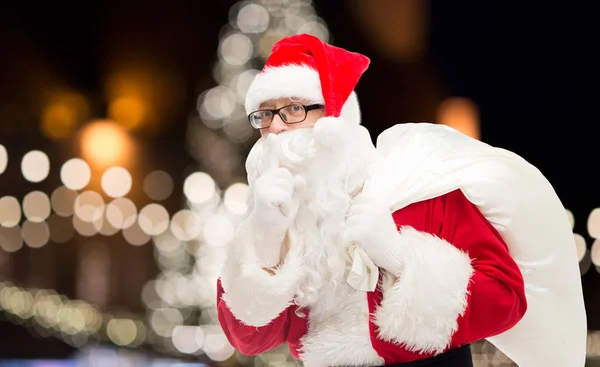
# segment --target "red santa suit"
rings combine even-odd
[[[285,259],[274,273],[266,272],[252,247],[253,227],[241,228],[238,236],[244,241],[231,249],[219,280],[217,302],[219,321],[230,343],[243,354],[252,355],[265,352],[284,343],[288,344],[292,354],[309,366],[371,366],[399,364],[427,360],[459,351],[474,341],[488,339],[521,366],[583,366],[585,358],[585,320],[575,248],[565,212],[551,187],[539,172],[515,155],[486,145],[444,127],[426,124],[407,124],[391,128],[379,137],[374,167],[362,190],[366,196],[386,202],[398,231],[402,271],[398,277],[389,277],[374,268],[365,252],[355,250],[347,268],[357,277],[352,281],[324,285],[317,300],[308,308],[299,309],[294,303],[303,266],[301,253],[292,245]],[[282,39],[248,91],[246,109],[253,112],[263,100],[282,97],[303,97],[326,105],[326,114],[350,124],[360,122],[358,104],[353,89],[369,61],[363,56],[338,49],[305,35]]]

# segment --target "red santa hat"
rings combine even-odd
[[[293,97],[306,99],[311,103],[325,104],[325,116],[340,117],[350,122],[360,124],[360,110],[354,89],[360,78],[369,66],[370,60],[366,56],[352,52],[330,45],[311,35],[305,34],[300,34],[282,39],[273,46],[272,52],[264,67],[251,84],[246,95],[245,108],[248,114],[258,109],[261,103],[271,99]]]

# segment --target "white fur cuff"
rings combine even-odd
[[[248,227],[247,222],[242,224],[236,240],[228,251],[228,257],[222,270],[221,279],[224,291],[223,299],[235,317],[246,325],[260,327],[268,324],[292,304],[301,276],[300,256],[293,248],[288,254],[282,266],[273,275],[264,270],[262,264],[258,259],[253,241],[256,237],[253,228]]]
[[[440,353],[446,349],[458,327],[457,319],[464,313],[468,302],[468,287],[473,271],[469,256],[446,241],[428,233],[420,232],[410,227],[402,227],[401,232],[403,261],[403,270],[398,281],[383,291],[383,299],[376,313],[375,323],[379,330],[379,335],[382,339],[404,345],[408,350],[426,353]]]

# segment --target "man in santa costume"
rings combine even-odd
[[[367,57],[332,46],[304,33],[277,42],[264,68],[249,87],[245,105],[250,123],[262,133],[246,162],[249,183],[248,214],[231,243],[218,285],[218,318],[231,344],[243,354],[255,355],[287,343],[293,356],[308,366],[472,366],[469,344],[486,338],[522,367],[583,367],[585,359],[586,322],[577,257],[571,228],[565,211],[552,188],[539,171],[514,154],[471,139],[447,127],[429,124],[399,124],[380,134],[375,147],[367,130],[360,124],[360,112],[354,88],[370,63]]]

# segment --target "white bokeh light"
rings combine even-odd
[[[239,11],[237,17],[237,26],[243,33],[262,33],[268,28],[270,18],[269,13],[263,6],[254,3],[250,3],[243,6]]]
[[[100,219],[103,215],[105,206],[104,201],[101,195],[94,191],[89,190],[79,194],[75,200],[74,207],[74,211],[75,215],[81,219],[82,221],[91,223],[95,221]]]
[[[55,213],[61,216],[66,217],[70,216],[74,214],[74,205],[78,195],[77,191],[70,189],[65,186],[61,186],[54,190],[51,196],[51,201],[52,207]]]
[[[47,155],[43,152],[38,150],[34,150],[29,152],[24,155],[21,164],[21,170],[24,178],[29,181],[35,183],[40,182],[47,178],[50,170],[50,161]]]
[[[600,208],[594,208],[590,213],[587,222],[587,229],[589,234],[592,238],[596,239],[600,238]]]
[[[18,226],[14,226],[9,228],[0,226],[0,248],[8,253],[15,252],[21,249],[23,245],[23,240],[21,232],[21,228]]]
[[[233,355],[235,351],[234,349],[228,341],[225,335],[221,332],[217,333],[218,332],[210,333],[206,332],[204,339],[204,350],[208,357],[215,361],[225,361]]]
[[[228,118],[233,112],[236,107],[237,101],[235,92],[225,86],[218,86],[209,90],[198,98],[199,105],[198,109],[201,117],[206,126],[210,128],[218,128],[223,125],[217,120]],[[217,121],[217,123],[210,123],[210,121]]]
[[[138,223],[140,228],[147,234],[151,236],[155,236],[160,234],[164,232],[169,226],[169,215],[166,209],[162,206],[156,203],[152,203],[147,205],[140,210],[138,217]]]
[[[48,226],[46,222],[34,222],[27,220],[23,224],[21,229],[24,242],[31,248],[39,248],[47,244],[50,238],[50,232]]]
[[[261,71],[254,69],[249,69],[239,74],[235,80],[235,89],[240,103],[244,102],[247,91],[251,84],[254,80],[256,76]]]
[[[5,196],[0,199],[0,225],[4,227],[10,228],[15,226],[19,224],[22,215],[20,203],[15,197],[11,196]]]
[[[95,219],[91,221],[86,221],[82,220],[80,216],[74,215],[72,219],[74,229],[81,235],[87,237],[95,236],[98,232],[95,224],[94,226],[94,221],[98,221],[101,217]]]
[[[183,322],[183,317],[180,311],[176,309],[170,308],[160,308],[153,311],[150,320],[150,324],[153,330],[159,335],[165,337],[171,337],[173,330],[176,326],[180,326]]]
[[[582,261],[587,251],[586,242],[584,237],[579,234],[575,233],[574,232],[574,236],[577,253],[578,257],[578,261]]]
[[[120,229],[124,229],[128,228],[133,225],[136,221],[137,217],[137,209],[134,203],[130,199],[126,198],[117,198],[112,201],[107,205],[106,210],[106,218],[109,223],[116,228]]]
[[[254,50],[254,46],[251,40],[246,35],[239,33],[233,33],[226,36],[221,42],[219,46],[219,51],[220,55],[224,61],[231,65],[238,66],[242,65],[249,61],[252,58]]]
[[[567,217],[571,226],[572,231],[574,228],[575,223],[575,219],[573,214],[571,210],[567,209],[565,209],[566,211]]]
[[[64,186],[72,190],[81,190],[89,184],[91,177],[91,170],[88,164],[83,160],[79,158],[72,158],[63,164],[61,168],[60,175],[61,180]]]
[[[49,197],[44,193],[40,191],[32,191],[25,196],[23,200],[23,213],[28,220],[32,222],[42,222],[46,220],[50,215],[51,211],[51,205]]]
[[[593,243],[590,251],[591,255],[591,261],[596,267],[600,267],[600,239],[596,239]]]
[[[154,238],[154,243],[157,249],[161,252],[166,253],[173,252],[177,250],[181,247],[181,240],[176,237],[171,230],[167,230]]]
[[[186,197],[192,204],[202,204],[207,202],[216,194],[216,186],[214,181],[211,176],[204,172],[196,172],[189,175],[185,180],[183,190]]]
[[[149,242],[151,238],[149,234],[142,230],[142,229],[137,221],[134,224],[122,230],[123,236],[128,243],[135,246],[141,246]]]
[[[186,209],[182,209],[175,214],[172,219],[170,228],[175,237],[182,241],[189,241],[197,237],[201,233],[202,229],[202,223],[200,217],[194,212],[190,210]]]
[[[132,185],[132,179],[131,175],[125,168],[121,167],[111,167],[104,172],[101,179],[101,185],[103,189],[107,196],[114,198],[122,197],[128,194],[131,189]]]
[[[8,154],[6,149],[1,143],[0,146],[0,174],[4,173],[5,169],[6,170],[8,163]]]
[[[178,325],[173,329],[172,334],[172,342],[175,348],[180,352],[186,354],[193,354],[199,351],[202,347],[204,340],[204,332],[200,327],[196,326],[190,326]]]
[[[246,214],[247,208],[246,200],[249,188],[247,184],[243,183],[234,183],[226,189],[224,195],[223,199],[223,203],[226,209],[233,214],[238,215]]]

